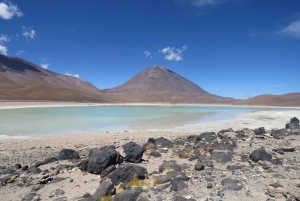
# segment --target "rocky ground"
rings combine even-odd
[[[88,141],[80,142],[81,134],[74,142],[67,138],[56,141],[35,139],[0,141],[0,200],[20,200],[24,201],[39,200],[48,200],[57,201],[72,200],[91,201],[96,200],[107,201],[111,200],[116,201],[122,200],[127,201],[174,200],[178,201],[193,200],[285,200],[300,201],[300,158],[299,154],[300,130],[298,118],[292,118],[290,122],[282,129],[265,130],[264,128],[235,130],[229,129],[212,132],[185,134],[173,136],[159,135],[159,133],[148,133],[142,138],[135,139],[130,137],[118,138],[114,135],[110,136],[111,140],[106,141],[99,137],[92,138]]]

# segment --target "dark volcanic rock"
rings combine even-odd
[[[115,149],[116,149],[116,147],[112,145],[108,146],[106,146],[99,148],[94,148],[90,149],[88,156],[91,157],[101,153],[102,152],[103,152],[107,149],[112,149],[110,148]]]
[[[116,169],[115,165],[112,165],[108,167],[101,172],[101,177],[105,177],[106,176],[111,172]]]
[[[171,161],[167,161],[163,163],[163,164],[159,166],[159,172],[162,172],[166,170],[167,169],[171,169],[178,170],[182,169],[180,167],[176,162],[177,161],[172,160]]]
[[[50,198],[53,197],[61,195],[64,195],[66,193],[61,189],[56,189],[52,191],[51,192],[49,196]]]
[[[223,179],[221,183],[222,183],[223,186],[230,190],[238,191],[242,189],[243,187],[242,181],[241,183],[239,180],[238,180],[227,178],[225,179]]]
[[[262,135],[266,133],[265,128],[263,127],[262,127],[255,129],[254,132],[256,135]]]
[[[266,149],[261,149],[263,148],[256,150],[252,152],[249,156],[249,157],[252,161],[257,162],[261,160],[262,161],[270,161],[272,158],[271,154],[268,153],[264,150]]]
[[[300,127],[299,123],[299,119],[295,117],[293,117],[292,119],[291,117],[290,123],[287,123],[286,125],[286,129],[299,129]]]
[[[139,195],[142,193],[142,189],[140,188],[129,188],[131,189],[127,189],[121,193],[117,194],[113,197],[112,201],[135,201],[137,200]]]
[[[155,142],[156,142],[157,145],[161,145],[162,147],[171,148],[173,147],[173,142],[172,142],[169,140],[163,137],[159,137],[161,138],[156,138]]]
[[[217,135],[213,132],[206,132],[204,133],[203,133],[198,136],[197,136],[195,140],[198,141],[203,141],[208,142],[212,143],[211,142],[217,139]]]
[[[51,157],[49,158],[48,158],[43,161],[38,162],[33,166],[38,167],[40,166],[43,165],[50,163],[52,163],[58,161],[55,157]]]
[[[194,168],[194,169],[200,171],[205,169],[203,168],[205,168],[203,164],[196,164]]]
[[[123,148],[126,155],[124,159],[125,161],[135,163],[140,163],[143,156],[143,154],[146,149],[143,147],[139,145],[134,142],[130,142],[123,145]]]
[[[174,191],[180,191],[188,187],[188,185],[183,182],[180,178],[175,178],[173,179],[172,179],[170,183],[171,183],[171,190]]]
[[[21,201],[40,201],[41,200],[40,195],[39,195],[35,193],[31,193],[27,194],[24,198],[23,197]]]
[[[58,160],[62,160],[75,159],[80,159],[80,157],[78,153],[74,150],[70,149],[64,149],[62,150],[61,150],[57,158]]]
[[[86,171],[90,173],[99,174],[101,174],[103,170],[109,167],[110,166],[118,164],[122,162],[122,158],[120,154],[116,151],[114,147],[106,147],[106,148],[89,158],[82,162],[79,167],[82,171]]]
[[[133,180],[134,176],[141,180],[145,179],[145,175],[147,174],[147,169],[143,167],[127,164],[126,165],[119,167],[114,171],[109,174],[108,176],[111,180],[114,185],[118,185],[121,183],[126,184],[130,181]]]
[[[147,143],[143,144],[143,147],[147,150],[157,150],[158,148],[156,144],[156,140],[153,138],[149,138]]]
[[[235,140],[231,139],[221,139],[221,141],[220,142],[216,141],[212,144],[212,148],[215,150],[222,150],[227,151],[232,150],[237,147]]]
[[[155,151],[152,151],[149,155],[149,156],[158,157],[162,156],[159,152]]]
[[[243,166],[234,165],[232,166],[229,165],[229,167],[228,165],[226,169],[232,171],[238,170],[243,168]]]
[[[166,174],[156,176],[155,178],[158,184],[162,184],[168,182],[172,179],[176,177],[180,177],[181,179],[185,178],[188,179],[184,173],[179,171],[174,171],[170,172]]]
[[[176,196],[174,199],[174,201],[197,201],[193,199],[188,199],[181,196]]]
[[[213,152],[210,157],[210,159],[216,161],[218,163],[226,163],[231,161],[233,156],[233,154],[231,153],[217,152]]]
[[[92,196],[92,198],[96,200],[100,200],[101,198],[105,196],[109,196],[115,193],[115,188],[113,184],[111,183],[113,182],[107,181],[103,181]]]
[[[219,134],[223,134],[227,132],[233,132],[235,131],[231,128],[227,129],[221,130],[217,133]]]

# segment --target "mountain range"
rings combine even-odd
[[[108,89],[100,90],[90,83],[75,77],[56,73],[40,67],[32,63],[22,59],[0,55],[0,100],[16,100],[65,101],[99,102],[114,103],[128,103],[132,102],[149,103],[187,103],[220,104],[249,105],[265,105],[288,106],[300,106],[300,93],[295,93],[280,95],[262,95],[244,100],[237,100],[232,98],[217,96],[206,91],[194,83],[174,72],[160,66],[156,66],[150,67],[139,73],[120,86]]]

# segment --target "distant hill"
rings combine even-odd
[[[108,101],[109,99],[106,94],[103,93],[89,82],[85,82],[77,78],[52,72],[22,59],[0,55],[0,99],[11,100],[55,100],[78,101]]]
[[[260,106],[258,105],[265,106],[300,106],[300,93],[287,93],[289,94],[277,95],[261,95],[251,98],[245,100],[241,100],[233,102],[233,104],[242,105],[253,105]]]
[[[20,58],[8,57],[0,54],[0,100],[37,100],[70,101],[85,101],[98,102],[121,103],[170,103],[221,104],[279,106],[300,106],[300,93],[293,93],[281,95],[262,95],[244,100],[236,100],[232,98],[223,97],[212,94],[206,91],[194,83],[174,72],[160,66],[149,67],[136,75],[123,84],[114,88],[100,90],[90,83],[75,77],[59,74],[40,67],[34,64]]]
[[[202,89],[202,88],[190,81],[172,71],[167,69],[160,66],[155,66],[146,69],[133,77],[123,84],[114,88],[104,90],[113,96],[117,100],[126,100],[126,102],[161,102],[184,103],[230,103],[235,99],[222,97],[210,93]]]

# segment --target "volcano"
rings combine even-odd
[[[176,73],[161,66],[154,66],[144,70],[133,77],[123,84],[114,88],[106,89],[105,91],[113,96],[117,101],[122,99],[128,102],[160,102],[183,103],[229,103],[234,99],[230,98],[222,97],[209,93],[194,83],[190,81]]]

